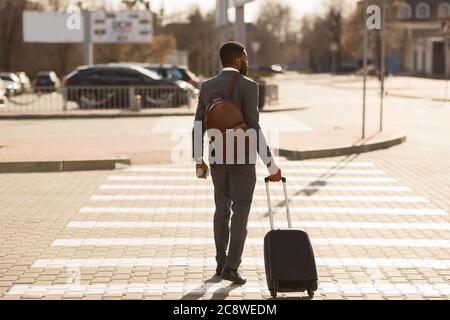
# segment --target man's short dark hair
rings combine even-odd
[[[220,49],[220,56],[221,62],[223,67],[231,66],[234,65],[235,59],[242,57],[244,53],[245,47],[241,44],[238,42],[232,41],[230,41],[223,44]]]

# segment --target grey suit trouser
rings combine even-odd
[[[247,234],[247,224],[256,182],[256,174],[255,165],[249,164],[238,165],[214,164],[211,167],[211,174],[214,186],[214,193],[216,210],[214,216],[214,234],[216,250],[216,260],[218,264],[237,270],[241,262],[242,255]],[[233,212],[230,225],[230,207]]]

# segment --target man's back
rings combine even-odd
[[[230,98],[237,103],[241,110],[248,129],[255,129],[258,137],[258,142],[261,137],[264,139],[263,143],[264,147],[266,144],[264,136],[259,134],[260,129],[259,121],[258,100],[259,96],[258,85],[256,82],[245,76],[241,76],[235,85],[231,93]],[[211,95],[214,91],[218,91],[224,94],[229,83],[234,75],[238,73],[237,71],[230,71],[226,70],[214,77],[203,82],[200,91],[198,106],[195,117],[195,121],[203,121],[205,116],[206,109],[211,102]],[[267,155],[270,156],[270,151],[266,148]],[[258,153],[264,158],[265,154]],[[267,163],[267,160],[263,158],[263,162]],[[248,157],[251,159],[255,157]],[[257,146],[259,148],[259,142]]]

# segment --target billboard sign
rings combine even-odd
[[[153,30],[152,15],[150,11],[132,11],[110,12],[99,12],[91,12],[91,41],[95,43],[149,43],[152,38]]]
[[[73,19],[73,13],[53,12],[23,11],[23,34],[24,42],[51,43],[78,43],[83,42],[84,37],[83,18],[82,16],[79,17],[80,21],[75,24],[69,24],[67,23]],[[79,29],[78,26],[82,26]]]
[[[152,15],[150,11],[135,11],[105,12],[99,11],[97,12],[90,12],[90,33],[91,39],[86,39],[96,43],[148,43],[152,40],[153,28]],[[59,12],[24,11],[23,16],[23,37],[25,42],[48,43],[80,43],[84,41],[85,31],[84,15],[79,12],[69,12],[67,13]]]

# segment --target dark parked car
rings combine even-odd
[[[41,71],[40,73],[39,71],[34,81],[34,92],[53,92],[57,90],[60,86],[60,80],[54,71]]]
[[[139,66],[131,64],[105,64],[80,67],[65,77],[63,82],[66,92],[67,100],[76,102],[80,108],[86,109],[99,108],[130,108],[130,96],[135,99],[140,96],[141,107],[177,107],[188,103],[192,94],[190,86],[186,83],[182,81],[176,81],[163,79],[156,73]],[[130,90],[134,87],[134,91]]]
[[[166,64],[151,64],[149,65],[142,65],[147,69],[155,72],[159,74],[162,78],[166,79],[175,80],[179,80],[184,81],[189,83],[198,89],[200,80],[197,76],[186,67],[182,66]]]

